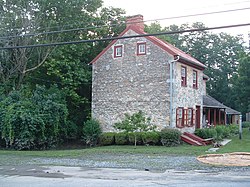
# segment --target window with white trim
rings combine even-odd
[[[183,66],[181,66],[181,86],[186,86],[187,84],[187,68]]]
[[[183,108],[177,108],[176,111],[176,126],[179,128],[183,128],[184,126],[184,117]]]
[[[137,43],[137,55],[145,55],[146,53],[146,42],[139,42],[141,43]]]
[[[193,126],[194,124],[195,117],[194,115],[193,108],[189,108],[185,109],[182,107],[180,107],[176,109],[176,125],[178,128],[189,127]]]
[[[123,49],[123,45],[117,45],[115,46],[114,47],[114,58],[121,57],[122,57]]]
[[[197,75],[198,75],[197,71],[193,70],[193,88],[197,88],[196,89],[198,88]]]

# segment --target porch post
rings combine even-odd
[[[211,126],[210,113],[210,107],[208,110],[208,122]]]
[[[216,109],[214,109],[214,121],[213,125],[216,126]]]
[[[228,124],[227,123],[227,118],[226,109],[224,109],[224,125]]]
[[[221,124],[221,112],[219,108],[219,124]]]

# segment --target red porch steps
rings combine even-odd
[[[211,144],[213,139],[212,138],[208,139],[203,139],[198,136],[195,135],[187,132],[184,132],[181,136],[181,140],[182,140],[187,143],[192,145],[199,146],[204,146],[210,144]]]

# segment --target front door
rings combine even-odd
[[[196,121],[195,119],[196,123],[196,129],[200,129],[200,114],[201,110],[200,112],[200,106],[196,106]]]

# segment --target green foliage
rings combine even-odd
[[[239,134],[239,126],[235,124],[232,124],[228,126],[228,127],[230,131],[230,135],[233,135],[231,136]]]
[[[240,56],[239,61],[238,73],[234,75],[233,90],[234,91],[233,93],[235,105],[235,108],[240,111],[243,115],[243,121],[245,118],[245,114],[250,111],[250,81],[249,77],[250,73],[250,53],[244,54],[243,52]]]
[[[129,144],[131,144],[131,145],[133,144],[136,145],[134,144],[138,145],[142,145],[143,143],[142,136],[142,132],[130,132],[132,133],[128,133]]]
[[[115,144],[118,145],[127,145],[128,143],[128,133],[124,132],[119,132],[121,133],[116,133],[115,136]]]
[[[154,145],[158,145],[160,141],[160,136],[158,132],[143,132],[141,136],[144,144]]]
[[[202,129],[196,129],[195,131],[195,135],[196,135],[204,139],[212,138],[216,139],[217,137],[217,131],[213,128],[204,128]]]
[[[250,128],[250,122],[244,121],[246,122],[242,122],[242,128]]]
[[[197,129],[195,130],[195,134],[200,137],[205,139],[210,138],[214,138],[214,140],[221,140],[225,138],[228,138],[234,135],[238,134],[238,126],[236,125],[231,125],[227,126],[223,125],[217,125],[216,127],[212,128]]]
[[[215,128],[215,129],[217,133],[216,140],[222,140],[224,138],[228,138],[230,135],[230,130],[227,126],[221,125],[217,125]]]
[[[160,131],[160,136],[162,145],[167,146],[175,146],[180,144],[180,140],[181,132],[179,130],[175,129],[173,129],[165,128]]]
[[[131,115],[127,114],[125,114],[125,119],[120,122],[116,123],[115,122],[114,128],[121,131],[128,133],[134,133],[135,136],[134,141],[136,147],[137,138],[136,136],[137,134],[133,132],[142,132],[153,131],[156,127],[156,126],[151,124],[151,119],[146,117],[142,111],[140,111]]]
[[[97,143],[98,138],[99,138],[102,132],[100,124],[100,122],[94,119],[89,119],[91,120],[87,120],[84,124],[83,129],[83,141],[84,141],[86,145],[91,146],[95,146]]]
[[[115,134],[117,133],[111,132],[104,132],[106,133],[102,133],[99,138],[99,144],[102,145],[106,146],[107,145],[114,145],[115,143]]]
[[[35,91],[31,92],[25,88],[19,91],[12,91],[5,99],[0,102],[0,122],[1,132],[2,138],[5,138],[6,146],[20,150],[25,149],[42,149],[52,147],[58,143],[60,133],[63,137],[67,130],[65,127],[68,111],[66,105],[64,96],[60,92],[55,86],[47,90],[43,87],[37,86]]]

